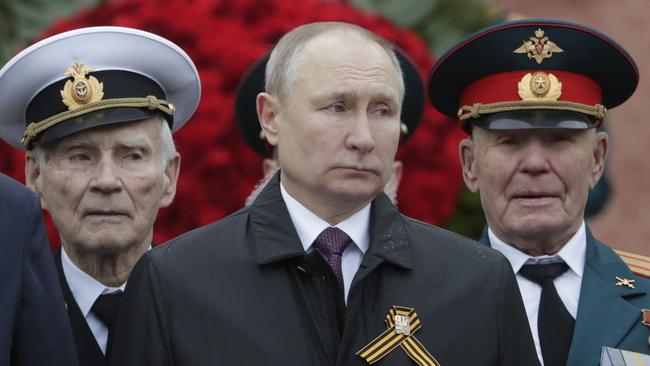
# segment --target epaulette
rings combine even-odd
[[[630,269],[634,273],[643,277],[650,278],[650,257],[615,249],[614,250]]]

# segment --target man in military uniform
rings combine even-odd
[[[458,116],[469,137],[460,142],[459,149],[465,183],[472,192],[479,192],[488,225],[481,241],[503,253],[512,265],[522,294],[539,359],[547,366],[598,366],[603,346],[648,353],[650,328],[643,324],[642,309],[650,307],[650,282],[632,273],[621,259],[608,247],[595,239],[583,220],[588,190],[596,184],[602,175],[608,146],[608,135],[595,129],[604,121],[606,110],[624,102],[635,90],[638,80],[638,70],[630,55],[619,45],[605,35],[582,25],[546,20],[525,20],[496,25],[476,33],[447,52],[432,68],[428,87],[432,104],[448,116]]]
[[[360,366],[379,361],[387,365],[535,365],[537,361],[512,270],[503,256],[490,249],[456,235],[401,215],[382,191],[390,174],[400,136],[400,119],[404,88],[398,60],[387,41],[364,29],[347,23],[314,23],[298,27],[281,38],[267,62],[265,92],[257,94],[257,113],[267,142],[276,148],[280,170],[251,205],[214,223],[188,233],[145,254],[134,269],[128,283],[115,344],[113,365],[285,365]]]
[[[200,86],[197,72],[188,56],[170,41],[143,31],[117,27],[97,27],[80,29],[56,35],[34,44],[9,61],[0,71],[0,108],[3,112],[0,136],[15,147],[26,149],[26,182],[40,197],[43,206],[50,214],[60,234],[61,247],[55,254],[55,263],[67,306],[81,366],[105,365],[110,352],[112,332],[126,281],[135,263],[151,246],[154,222],[159,208],[169,205],[174,197],[180,162],[171,135],[185,123],[198,105]]]

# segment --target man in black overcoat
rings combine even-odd
[[[494,251],[451,233],[401,215],[382,190],[390,174],[400,136],[400,112],[404,91],[399,64],[388,42],[355,25],[340,23],[315,23],[296,28],[280,40],[269,59],[266,72],[266,92],[258,94],[257,111],[266,140],[277,149],[280,170],[251,205],[219,221],[186,234],[143,255],[131,274],[121,311],[112,365],[324,365],[523,365],[536,365],[537,361],[515,279],[506,259]]]

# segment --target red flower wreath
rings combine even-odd
[[[425,74],[434,62],[425,44],[415,33],[397,27],[381,17],[338,2],[262,0],[125,0],[107,2],[51,26],[41,37],[76,28],[95,25],[114,25],[138,28],[162,35],[180,45],[195,62],[202,80],[202,101],[194,117],[175,137],[182,160],[181,173],[175,200],[171,207],[161,211],[155,229],[155,242],[162,242],[191,229],[211,222],[239,209],[255,184],[262,177],[260,157],[247,148],[234,123],[233,100],[237,83],[248,66],[272,46],[282,34],[300,24],[328,20],[355,23],[373,31],[396,43],[410,55]],[[456,147],[462,133],[455,123],[444,118],[431,107],[427,106],[422,125],[397,155],[406,164],[398,197],[400,209],[406,214],[433,224],[440,224],[452,214],[461,184],[461,177]],[[0,169],[18,179],[24,180],[23,154],[3,144],[0,148]],[[53,244],[59,242],[51,222],[48,226]]]

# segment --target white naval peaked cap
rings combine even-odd
[[[105,26],[82,28],[58,34],[40,41],[22,51],[0,69],[0,138],[17,148],[26,149],[32,142],[45,143],[90,128],[103,125],[137,121],[151,117],[158,113],[168,121],[173,132],[181,128],[193,114],[199,103],[201,91],[200,79],[196,68],[189,56],[179,47],[167,39],[148,32],[124,27]]]

